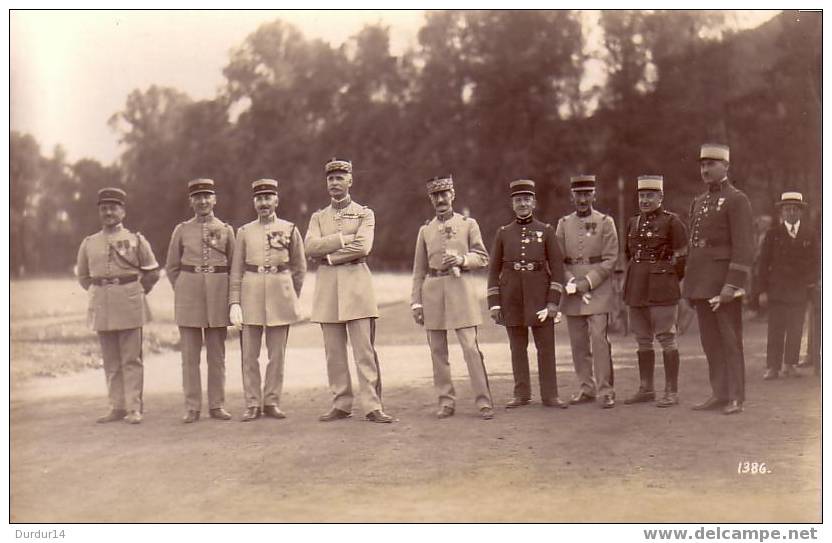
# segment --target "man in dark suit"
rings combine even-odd
[[[528,354],[528,330],[531,326],[536,347],[542,405],[549,407],[567,408],[568,404],[558,397],[555,354],[554,323],[563,289],[563,257],[555,238],[555,231],[553,227],[536,219],[533,214],[536,205],[534,180],[517,180],[510,183],[512,206],[516,216],[515,220],[497,231],[489,267],[488,286],[488,303],[492,319],[506,327],[510,345],[512,366],[515,383],[513,397],[506,403],[506,408],[514,408],[530,404],[531,394]]]
[[[725,414],[742,413],[745,393],[744,379],[745,375],[742,335],[742,298],[748,285],[753,259],[753,233],[751,204],[745,193],[734,187],[728,180],[729,147],[717,144],[703,144],[700,151],[700,174],[708,190],[694,199],[690,211],[690,231],[689,252],[682,295],[690,301],[696,310],[700,332],[700,340],[708,362],[712,396],[702,403],[694,406],[693,410],[710,410],[722,408]]]
[[[766,235],[760,254],[757,272],[761,292],[767,292],[769,307],[766,369],[763,378],[767,380],[776,379],[782,367],[784,376],[799,376],[795,367],[798,362],[807,302],[817,280],[818,263],[816,235],[811,226],[800,220],[805,205],[801,192],[784,192],[777,204],[780,208],[783,223],[771,228]]]

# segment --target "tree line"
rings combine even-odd
[[[377,224],[373,263],[375,268],[408,269],[418,226],[433,214],[423,188],[428,178],[452,172],[456,183],[457,210],[468,210],[479,222],[489,245],[497,227],[512,219],[506,185],[515,178],[533,178],[538,184],[538,216],[551,223],[570,211],[569,175],[596,173],[599,185],[597,208],[619,218],[636,212],[635,177],[642,174],[664,174],[666,207],[685,216],[692,197],[702,191],[697,158],[699,145],[706,141],[729,143],[732,154],[731,179],[750,196],[756,214],[770,213],[782,190],[802,190],[816,215],[820,208],[821,14],[785,12],[754,30],[737,31],[724,11],[603,11],[595,21],[581,11],[441,11],[428,13],[415,46],[396,56],[390,50],[390,28],[369,24],[339,48],[306,36],[280,19],[263,25],[232,50],[223,72],[225,84],[211,100],[194,100],[178,89],[156,86],[132,91],[109,122],[121,141],[122,154],[111,166],[86,158],[70,164],[60,146],[46,157],[31,135],[10,133],[11,273],[69,272],[81,238],[99,229],[94,196],[103,185],[123,186],[129,193],[127,225],[148,237],[158,257],[165,254],[173,226],[190,215],[185,183],[196,177],[212,177],[219,187],[217,215],[237,227],[253,218],[249,182],[266,176],[280,180],[280,215],[305,229],[311,212],[328,204],[322,165],[334,156],[354,161],[354,199],[375,209]],[[587,41],[589,31],[600,32],[601,40]]]

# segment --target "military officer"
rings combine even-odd
[[[242,326],[241,337],[243,386],[246,406],[242,421],[252,421],[262,416],[283,420],[287,415],[279,408],[283,384],[286,346],[290,325],[301,320],[299,298],[306,270],[306,263],[302,238],[295,224],[275,216],[278,205],[278,181],[271,179],[260,179],[252,182],[253,204],[259,218],[244,225],[238,230],[232,262],[229,293],[230,321],[236,327]],[[268,355],[268,360],[262,385],[259,358],[264,332]]]
[[[807,302],[814,292],[813,288],[817,281],[818,269],[818,256],[816,232],[811,225],[801,221],[803,209],[806,205],[800,192],[783,192],[778,205],[783,222],[768,231],[764,239],[758,264],[758,274],[760,292],[767,292],[769,308],[766,370],[763,378],[768,380],[777,378],[782,367],[784,376],[799,376],[796,367],[799,359]]]
[[[662,347],[665,373],[665,388],[663,397],[655,404],[659,407],[669,407],[678,404],[678,377],[680,361],[676,338],[677,309],[680,296],[679,280],[683,279],[687,249],[687,233],[684,225],[677,215],[663,208],[663,177],[654,175],[638,176],[637,186],[640,214],[631,218],[628,224],[625,252],[628,263],[624,289],[624,299],[629,308],[629,322],[636,338],[640,385],[638,391],[632,396],[624,400],[625,405],[655,400],[654,380],[655,352],[653,348],[654,337]]]
[[[569,401],[574,404],[592,402],[599,396],[603,408],[615,407],[614,378],[611,356],[611,346],[607,336],[609,313],[613,309],[614,293],[609,278],[615,267],[618,254],[618,239],[614,219],[592,208],[596,195],[596,180],[594,175],[578,175],[570,179],[571,199],[577,211],[559,219],[556,230],[556,237],[564,259],[566,284],[564,289],[567,294],[561,303],[561,311],[566,314],[574,367],[580,383],[580,389]]]
[[[488,257],[477,222],[473,219],[454,212],[452,205],[455,197],[453,178],[449,176],[434,178],[427,182],[427,192],[437,215],[419,229],[414,258],[411,306],[415,323],[425,326],[432,360],[435,387],[439,397],[439,410],[436,416],[441,419],[452,416],[455,411],[455,395],[449,362],[447,330],[455,330],[467,365],[476,404],[482,419],[492,419],[494,415],[492,400],[484,359],[477,342],[477,327],[482,321],[478,298],[468,272],[488,265]]]
[[[142,327],[149,318],[145,297],[159,279],[158,265],[150,245],[141,234],[131,232],[124,227],[126,192],[118,188],[104,188],[98,191],[98,211],[103,230],[84,239],[79,248],[77,259],[77,277],[82,287],[89,292],[90,303],[88,315],[91,326],[97,333],[100,342],[110,406],[109,412],[97,420],[100,424],[122,420],[135,425],[142,421],[143,364],[142,355]]]
[[[690,228],[689,249],[682,295],[690,301],[696,311],[700,332],[700,340],[708,362],[712,396],[705,401],[693,407],[694,410],[710,410],[722,408],[725,414],[733,414],[742,412],[744,399],[744,360],[742,340],[741,300],[750,276],[754,249],[751,205],[746,195],[728,181],[730,151],[726,145],[707,143],[700,147],[700,174],[708,190],[694,199],[690,209]]]
[[[200,358],[203,341],[206,347],[207,373],[207,392],[210,418],[229,421],[232,416],[224,409],[225,393],[225,344],[229,323],[228,312],[228,295],[229,269],[235,241],[233,228],[215,217],[213,211],[217,201],[214,181],[210,179],[195,179],[188,183],[189,200],[195,217],[176,226],[170,240],[165,267],[174,291],[175,320],[179,328],[184,396],[186,413],[182,421],[190,424],[199,420],[202,401]]]
[[[319,418],[325,422],[351,417],[353,395],[347,357],[347,334],[352,345],[359,381],[359,402],[368,421],[388,424],[394,420],[382,409],[380,367],[374,345],[375,319],[379,316],[370,273],[366,260],[372,249],[375,221],[373,210],[352,201],[349,192],[353,182],[351,162],[334,158],[325,165],[326,185],[332,202],[311,216],[305,240],[306,253],[319,261],[311,320],[321,324],[326,355],[328,379],[333,398],[333,407]]]
[[[492,319],[506,327],[511,353],[512,367],[515,384],[512,398],[505,404],[508,409],[530,404],[531,394],[528,354],[528,330],[531,326],[536,348],[541,399],[544,406],[566,408],[569,404],[559,399],[557,386],[554,323],[563,289],[563,258],[552,226],[536,219],[533,214],[536,205],[534,180],[519,179],[509,184],[512,205],[515,215],[515,221],[498,229],[495,237],[488,279],[488,303]]]

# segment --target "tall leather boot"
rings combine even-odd
[[[678,350],[669,350],[663,352],[663,360],[665,372],[665,389],[663,397],[656,403],[657,407],[669,407],[678,404],[678,377],[680,365],[680,359]]]
[[[654,384],[655,351],[641,351],[637,351],[640,380],[640,385],[638,391],[632,396],[624,400],[624,404],[632,404],[652,401],[655,399]]]

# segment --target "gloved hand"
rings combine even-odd
[[[412,310],[412,315],[415,322],[419,325],[424,325],[424,311],[422,307],[413,307]]]
[[[547,308],[545,308],[541,310],[536,312],[536,316],[539,322],[544,322],[549,315],[549,312]]]
[[[578,291],[577,290],[574,277],[573,277],[568,280],[568,281],[565,286],[565,290],[567,294],[572,295],[570,294],[574,294]]]
[[[721,290],[719,296],[719,303],[726,304],[734,300],[735,294],[736,289],[728,285],[724,285]]]
[[[556,304],[552,303],[548,303],[547,305],[547,309],[548,317],[555,318],[557,317],[560,312],[558,311],[558,307]]]
[[[454,266],[461,266],[464,260],[462,256],[447,253],[443,255],[442,261],[443,269],[448,269]]]
[[[584,277],[581,278],[576,280],[575,283],[576,289],[578,293],[583,294],[590,292],[590,284],[588,280]]]
[[[242,328],[243,320],[243,315],[241,305],[236,303],[230,306],[229,314],[229,318],[233,327],[239,330]]]
[[[495,323],[500,324],[504,322],[502,313],[501,308],[491,308],[490,311],[490,315],[492,319]]]

